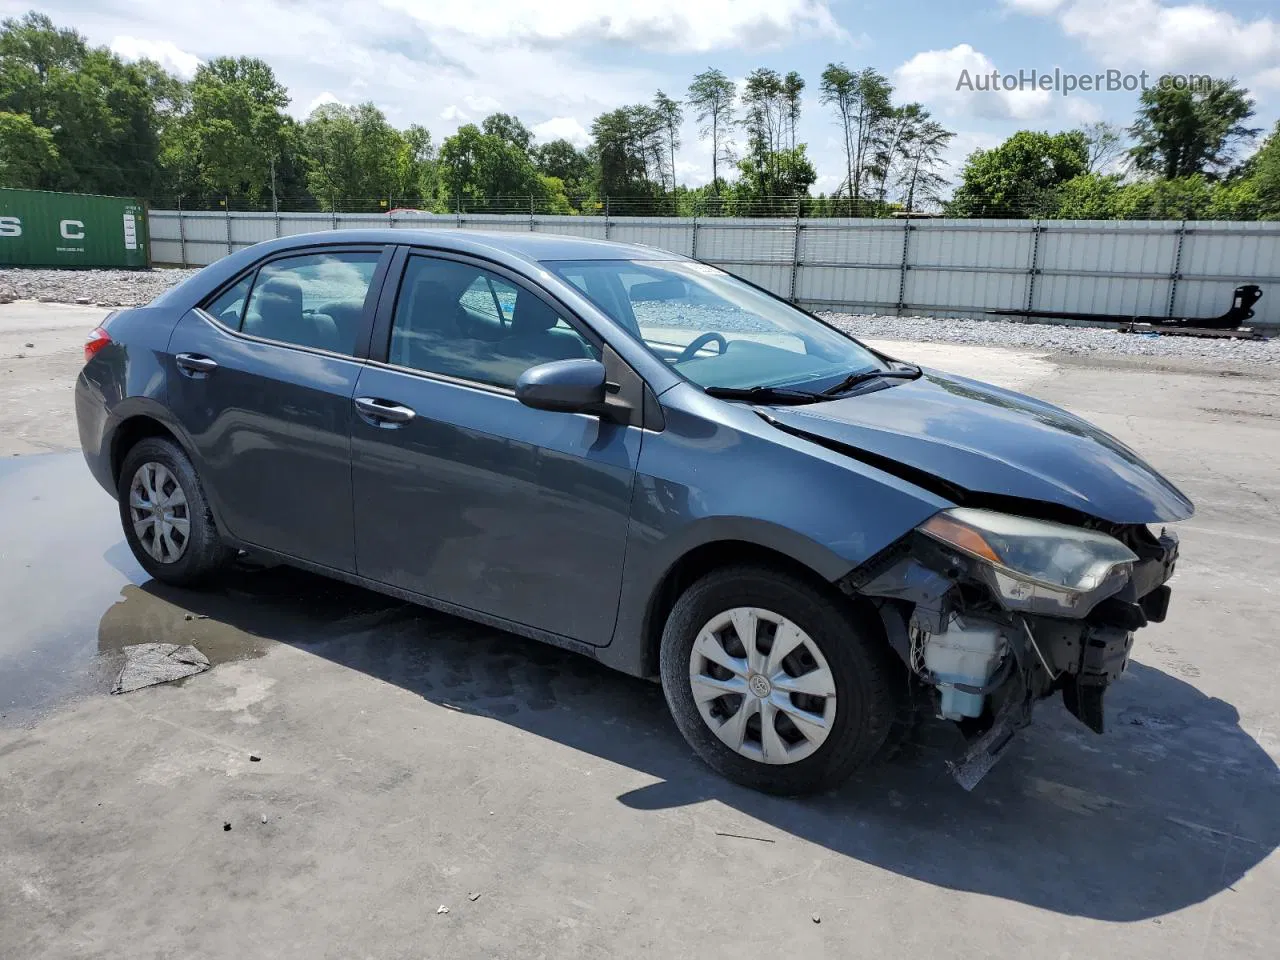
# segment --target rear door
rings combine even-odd
[[[351,400],[367,348],[368,330],[389,255],[382,245],[293,251],[269,261],[238,279],[202,307],[182,317],[169,343],[171,407],[193,441],[206,491],[226,531],[241,541],[348,573],[355,571],[350,466]]]
[[[517,402],[512,387],[526,368],[550,360],[601,356],[601,345],[549,298],[523,279],[495,266],[458,257],[410,255],[398,281],[388,279],[368,363],[357,383],[352,466],[358,573],[472,611],[590,643],[607,644],[617,611],[632,489],[642,434],[641,428],[585,415],[534,410]]]

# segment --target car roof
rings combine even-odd
[[[341,229],[296,235],[268,242],[274,249],[285,250],[300,246],[339,243],[386,243],[409,244],[480,255],[499,260],[512,257],[533,263],[568,260],[674,260],[687,259],[676,254],[650,246],[547,233],[445,229],[382,228],[378,229]]]

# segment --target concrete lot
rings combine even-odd
[[[1065,358],[983,348],[892,344],[895,354],[1022,389],[1085,415],[1138,449],[1197,501],[1198,516],[1186,523],[1170,621],[1141,631],[1130,671],[1109,694],[1107,736],[1094,737],[1054,703],[972,795],[953,785],[941,766],[954,741],[947,727],[927,725],[897,758],[830,795],[800,802],[767,798],[724,783],[693,759],[669,720],[658,687],[607,672],[588,660],[333,583],[279,569],[238,574],[208,593],[178,591],[147,582],[122,543],[114,504],[89,477],[77,452],[7,456],[74,446],[68,383],[80,341],[102,312],[0,305],[0,357],[10,360],[9,339],[46,344],[48,355],[0,381],[0,744],[0,957],[469,957],[798,956],[1275,957],[1280,951],[1280,787],[1275,624],[1280,614],[1280,382],[1275,373]],[[195,643],[216,664],[208,674],[119,697],[105,696],[123,645],[154,640]]]

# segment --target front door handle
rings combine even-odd
[[[202,355],[186,353],[180,353],[175,356],[175,361],[180,370],[186,375],[195,377],[206,376],[218,368],[218,363],[211,358]]]
[[[377,398],[360,397],[353,400],[357,410],[365,419],[377,426],[384,427],[392,427],[401,425],[410,421],[416,416],[416,412],[411,408],[385,399]]]

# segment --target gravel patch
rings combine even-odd
[[[1158,358],[1177,358],[1219,363],[1280,364],[1280,337],[1261,341],[1122,333],[1112,329],[1003,321],[903,316],[860,315],[825,312],[821,316],[837,327],[859,337],[1030,349],[1055,354],[1103,354]]]
[[[1215,363],[1245,363],[1280,364],[1280,338],[1256,341],[1126,334],[1098,327],[1073,327],[1051,324],[947,318],[882,316],[826,312],[821,315],[834,325],[857,336],[924,342],[949,343],[1029,349],[1056,354],[1106,354],[1156,358],[1180,358]],[[110,306],[142,306],[175,284],[196,273],[195,269],[111,270],[0,269],[0,303],[8,299],[25,299]]]
[[[195,269],[98,270],[21,269],[0,269],[0,302],[9,294],[13,298],[51,302],[88,304],[108,307],[145,305],[166,290],[196,273]]]

